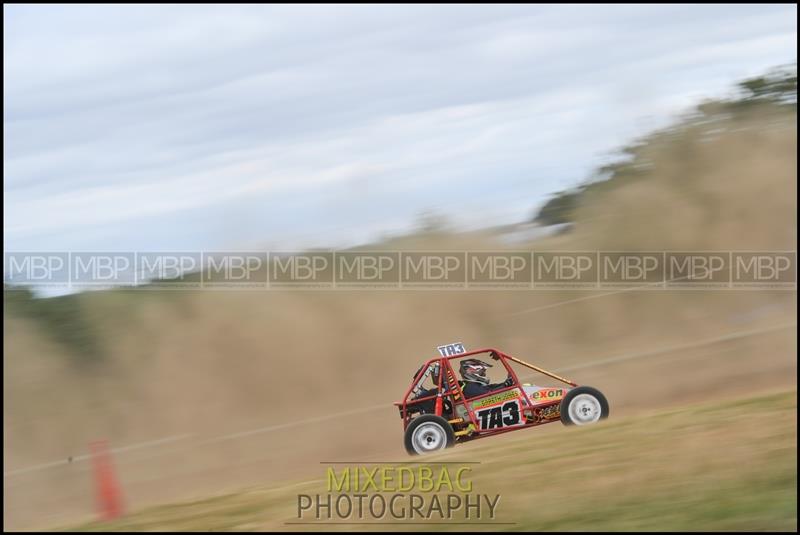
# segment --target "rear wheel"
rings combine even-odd
[[[564,425],[587,425],[595,423],[602,419],[607,418],[609,413],[609,405],[604,395],[596,389],[586,386],[579,386],[569,391],[566,396],[562,399],[560,406],[560,414],[561,420]]]
[[[426,414],[413,419],[405,431],[404,443],[407,451],[410,455],[417,455],[429,453],[436,451],[442,450],[453,445],[455,441],[454,432],[451,425],[444,418],[434,415]]]

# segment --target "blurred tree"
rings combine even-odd
[[[34,320],[52,340],[62,345],[78,364],[84,364],[95,362],[101,357],[102,353],[94,328],[81,304],[81,296],[77,294],[46,298],[37,298],[28,287],[3,285],[4,314]]]
[[[448,221],[446,216],[442,214],[429,209],[428,210],[424,210],[418,214],[416,226],[418,230],[424,233],[431,233],[442,232],[446,230],[448,225]]]
[[[596,171],[594,179],[573,189],[558,192],[542,206],[534,217],[533,222],[546,225],[574,222],[575,212],[587,192],[616,186],[627,181],[637,180],[648,166],[648,162],[641,149],[646,146],[648,141],[673,135],[683,127],[701,122],[707,124],[748,109],[755,109],[756,105],[772,105],[777,112],[785,111],[787,107],[795,108],[797,100],[797,88],[796,63],[775,67],[763,75],[743,80],[736,84],[737,93],[736,97],[729,99],[706,100],[700,104],[690,113],[683,117],[674,124],[662,130],[654,132],[619,151],[619,159],[601,167]]]
[[[546,202],[544,206],[540,209],[534,219],[534,222],[545,226],[570,222],[573,220],[573,214],[578,205],[582,191],[582,187],[575,190],[559,192]]]
[[[761,76],[750,78],[739,82],[738,87],[742,95],[741,101],[768,101],[783,104],[796,104],[796,84],[797,80],[796,71],[796,64],[776,68]]]

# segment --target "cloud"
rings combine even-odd
[[[178,247],[188,242],[214,247],[284,233],[284,239],[311,234],[357,236],[411,219],[421,208],[436,207],[466,218],[464,207],[487,198],[515,205],[506,218],[523,217],[550,192],[583,179],[605,154],[634,135],[644,119],[663,121],[698,96],[724,91],[736,79],[794,59],[796,44],[796,6],[219,6],[150,6],[4,6],[4,235],[8,248],[62,248],[150,243]],[[220,225],[220,217],[237,219],[241,225]]]

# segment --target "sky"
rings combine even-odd
[[[577,185],[633,138],[663,125],[704,98],[724,96],[738,80],[796,60],[798,11],[795,5],[434,6],[188,5],[172,6],[4,6],[4,251],[173,251],[344,247],[412,229],[422,211],[437,212],[464,229],[529,220],[550,194]]]

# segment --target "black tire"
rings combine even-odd
[[[564,425],[586,425],[607,418],[609,414],[609,405],[607,400],[603,394],[597,389],[587,386],[580,386],[570,390],[560,403],[560,416],[561,420]],[[582,395],[587,395],[593,397],[599,405],[600,409],[600,416],[596,420],[581,422],[573,420],[570,414],[570,405],[575,398]]]
[[[412,419],[405,432],[404,443],[406,451],[411,455],[418,455],[442,450],[453,446],[455,442],[454,430],[447,420],[439,416],[427,414]],[[432,445],[432,449],[426,450],[421,448],[419,452],[415,447],[415,439],[418,446],[422,440]],[[420,433],[426,433],[426,436],[420,436]],[[424,425],[424,429],[419,429]]]

